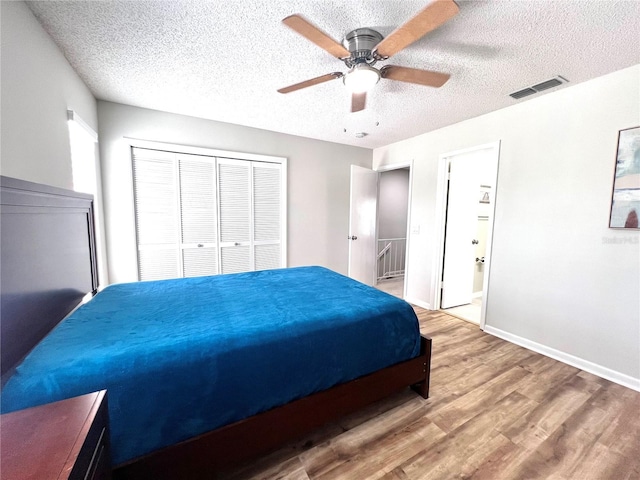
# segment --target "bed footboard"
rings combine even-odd
[[[311,395],[155,452],[118,467],[114,470],[114,480],[152,478],[157,479],[196,478],[212,478],[212,474],[221,469],[268,452],[325,424],[388,396],[409,386],[426,399],[429,391],[431,349],[432,339],[421,336],[421,352],[419,356],[357,379]]]
[[[423,359],[424,374],[425,374],[424,380],[418,383],[411,385],[411,388],[424,398],[427,399],[429,395],[430,375],[431,365],[432,339],[421,335],[421,353],[419,358]]]

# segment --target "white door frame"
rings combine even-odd
[[[407,297],[408,286],[409,260],[410,235],[411,225],[411,209],[413,170],[413,158],[410,161],[380,166],[374,170],[380,175],[380,173],[405,168],[409,168],[408,206],[407,207],[407,224],[405,250],[404,280],[403,293],[403,298]],[[378,215],[376,215],[376,230],[375,235],[377,244],[379,232]],[[377,261],[376,263],[376,270],[377,268]]]
[[[483,286],[484,296],[481,310],[480,329],[484,329],[485,324],[490,276],[492,243],[493,239],[493,230],[495,219],[496,194],[499,165],[500,140],[439,155],[436,207],[436,219],[435,223],[437,236],[437,241],[433,263],[436,267],[433,271],[431,280],[433,288],[432,287],[433,310],[439,310],[441,302],[441,282],[443,271],[444,261],[443,257],[444,249],[447,202],[448,184],[448,167],[451,157],[476,151],[492,149],[495,156],[496,166],[496,177],[490,192],[491,217],[487,234],[487,243],[486,247]]]

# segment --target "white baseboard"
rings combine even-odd
[[[409,303],[428,310],[432,310],[431,306],[430,304],[417,299],[414,299],[409,297],[405,297],[404,300]]]
[[[640,379],[619,372],[572,355],[552,348],[488,325],[485,325],[484,331],[490,334],[510,342],[580,369],[592,374],[634,390],[640,392]]]

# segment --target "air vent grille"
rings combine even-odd
[[[565,83],[569,81],[563,77],[559,76],[535,85],[518,91],[510,94],[510,96],[515,99],[519,99],[548,89],[556,87]]]
[[[539,92],[544,90],[558,86],[562,84],[562,82],[556,78],[537,84],[532,87],[531,88]]]
[[[514,99],[518,99],[537,93],[536,91],[531,88],[527,88],[510,94],[510,96],[514,98]]]

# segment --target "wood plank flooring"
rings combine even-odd
[[[640,393],[631,390],[484,333],[476,326],[445,314],[416,308],[422,332],[433,338],[431,397],[425,401],[409,389],[322,429],[265,457],[220,475],[220,480],[361,480],[477,479],[640,480]]]

